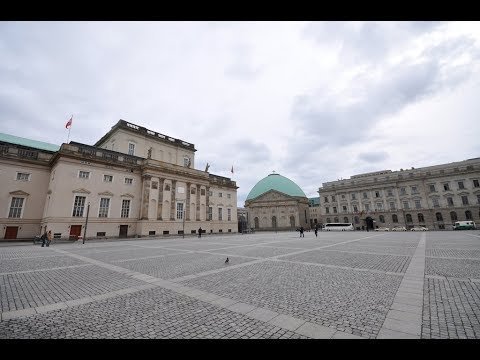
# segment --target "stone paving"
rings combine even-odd
[[[71,243],[54,243],[47,249],[31,243],[0,244],[0,339],[42,338],[46,339],[67,338],[266,339],[339,339],[430,338],[463,339],[480,339],[480,231],[416,233],[334,232],[305,233],[305,238],[300,238],[296,232],[208,235],[201,237],[180,237],[77,242]],[[227,265],[223,260],[228,256],[230,261]]]

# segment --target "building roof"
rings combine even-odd
[[[60,148],[60,146],[35,140],[28,139],[7,134],[0,133],[0,142],[5,142],[32,148],[49,151],[54,152],[58,151]]]
[[[284,194],[292,196],[306,197],[306,196],[299,186],[289,179],[277,173],[273,173],[262,179],[252,188],[247,197],[246,200],[250,200],[255,198],[271,190],[275,190]]]

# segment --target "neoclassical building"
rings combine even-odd
[[[156,235],[196,233],[199,227],[208,232],[237,232],[237,187],[235,181],[200,170],[195,169],[195,149],[194,144],[156,132],[120,119],[94,146],[73,142],[59,146],[0,133],[0,203],[5,205],[0,209],[1,239],[31,238],[45,229],[52,230],[56,239],[80,236],[95,237],[126,237]]]
[[[248,213],[248,227],[258,230],[290,230],[302,226],[306,229],[309,225],[308,219],[309,213],[309,201],[299,186],[289,179],[277,173],[273,173],[262,179],[252,188],[247,197],[245,203],[245,207]]]
[[[336,222],[352,222],[357,229],[366,228],[404,226],[409,229],[415,226],[425,226],[432,230],[452,229],[453,222],[464,220],[472,220],[480,225],[480,157],[468,160],[414,169],[415,168],[397,171],[386,170],[352,176],[348,179],[322,183],[318,191],[320,198],[320,216],[319,221],[323,223]]]

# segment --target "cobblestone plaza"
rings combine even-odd
[[[318,237],[307,231],[304,238],[299,238],[297,232],[275,232],[238,235],[208,235],[201,237],[147,239],[54,243],[49,247],[23,243],[1,244],[0,251],[0,339],[76,339],[80,338],[123,339],[137,338],[188,339],[350,339],[420,338],[463,339],[480,339],[480,231],[445,232],[319,232]]]

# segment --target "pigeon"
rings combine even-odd
[[[228,264],[229,262],[229,258],[227,257],[225,261],[225,264]]]

